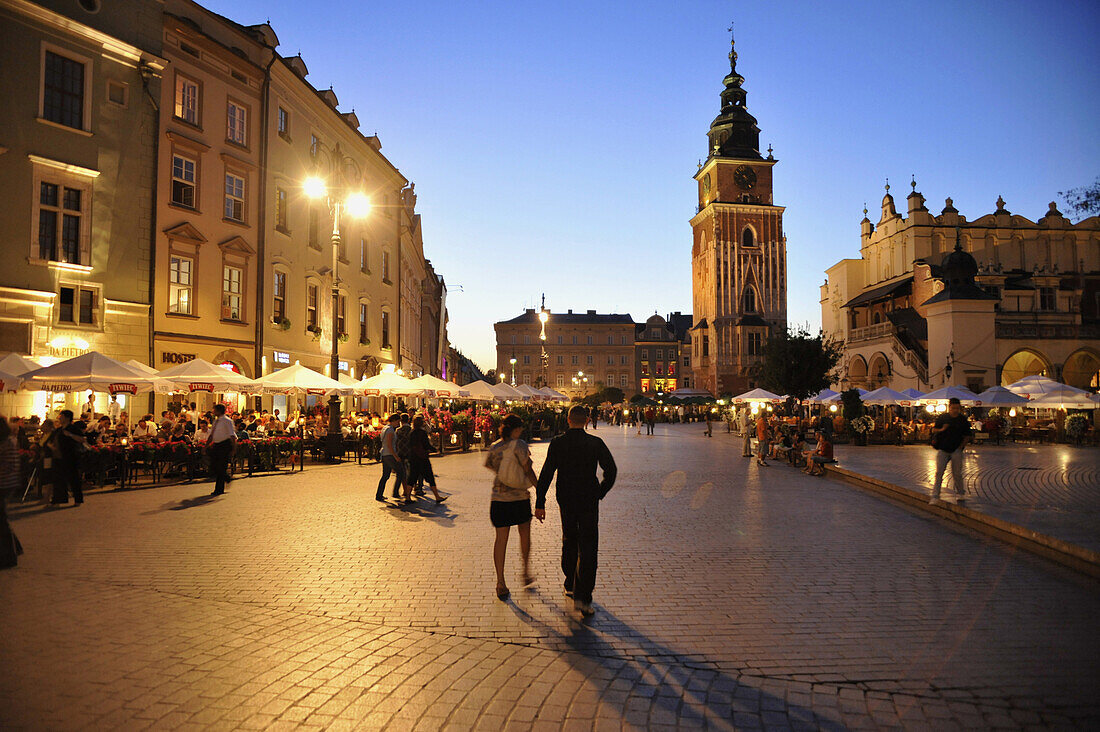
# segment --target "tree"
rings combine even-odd
[[[1069,212],[1081,219],[1100,214],[1100,176],[1093,183],[1068,190],[1059,193],[1066,205]]]
[[[587,396],[581,400],[582,404],[589,406],[598,406],[606,402],[614,404],[618,404],[624,401],[625,396],[621,389],[614,387],[607,387]]]
[[[483,380],[492,385],[496,383],[497,379],[496,369],[491,369],[484,374]]]
[[[820,331],[812,336],[805,326],[793,326],[788,331],[774,333],[768,340],[763,349],[763,358],[753,371],[753,375],[758,384],[767,390],[801,399],[811,396],[828,387],[832,380],[830,375],[842,357],[842,351],[837,344],[824,337]]]

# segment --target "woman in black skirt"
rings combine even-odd
[[[494,474],[490,512],[491,521],[496,530],[494,549],[494,560],[497,577],[496,593],[499,599],[506,600],[510,593],[504,578],[506,552],[511,526],[518,526],[523,567],[523,583],[525,587],[535,582],[529,567],[530,543],[530,524],[532,517],[529,490],[537,481],[533,468],[528,446],[520,437],[523,431],[523,422],[517,415],[509,414],[503,419],[501,427],[501,438],[490,446],[485,464]]]

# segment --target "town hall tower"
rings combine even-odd
[[[692,364],[696,385],[715,394],[738,394],[750,388],[752,367],[758,363],[769,334],[786,329],[786,242],[782,225],[783,208],[774,204],[772,194],[772,171],[776,161],[769,146],[767,158],[759,152],[759,129],[755,118],[747,111],[743,77],[736,70],[737,55],[731,39],[730,71],[723,81],[720,113],[710,125],[708,155],[694,176],[698,184],[698,209],[691,221],[693,232],[692,261],[694,326],[692,332],[693,354]]]

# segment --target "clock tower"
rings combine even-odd
[[[783,207],[774,205],[772,194],[772,171],[776,161],[769,146],[767,158],[759,152],[759,129],[755,118],[747,111],[743,77],[736,71],[737,54],[731,39],[730,71],[723,81],[720,112],[710,125],[708,155],[694,176],[698,184],[698,209],[691,221],[693,232],[692,261],[693,295],[692,365],[696,384],[718,396],[725,393],[739,394],[753,387],[753,367],[760,363],[763,346],[771,332],[786,330],[786,242],[782,226]]]

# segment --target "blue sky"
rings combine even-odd
[[[901,207],[912,173],[935,213],[948,195],[970,220],[991,211],[1002,194],[1010,211],[1037,219],[1061,190],[1089,183],[1100,174],[1100,46],[1100,6],[1096,2],[750,3],[693,2],[553,3],[377,2],[208,0],[210,8],[247,25],[269,19],[281,39],[283,56],[302,52],[315,87],[333,86],[344,110],[354,107],[366,133],[379,133],[385,153],[417,187],[427,255],[449,283],[450,341],[485,368],[495,363],[492,323],[536,305],[542,292],[555,312],[570,308],[629,313],[637,318],[691,308],[690,252],[696,161],[706,155],[706,130],[718,111],[722,77],[728,72],[728,26],[733,20],[749,109],[759,121],[762,147],[775,147],[775,203],[784,205],[790,270],[788,304],[790,320],[819,326],[818,289],[826,268],[842,257],[857,257],[863,202],[876,216],[887,175]]]

